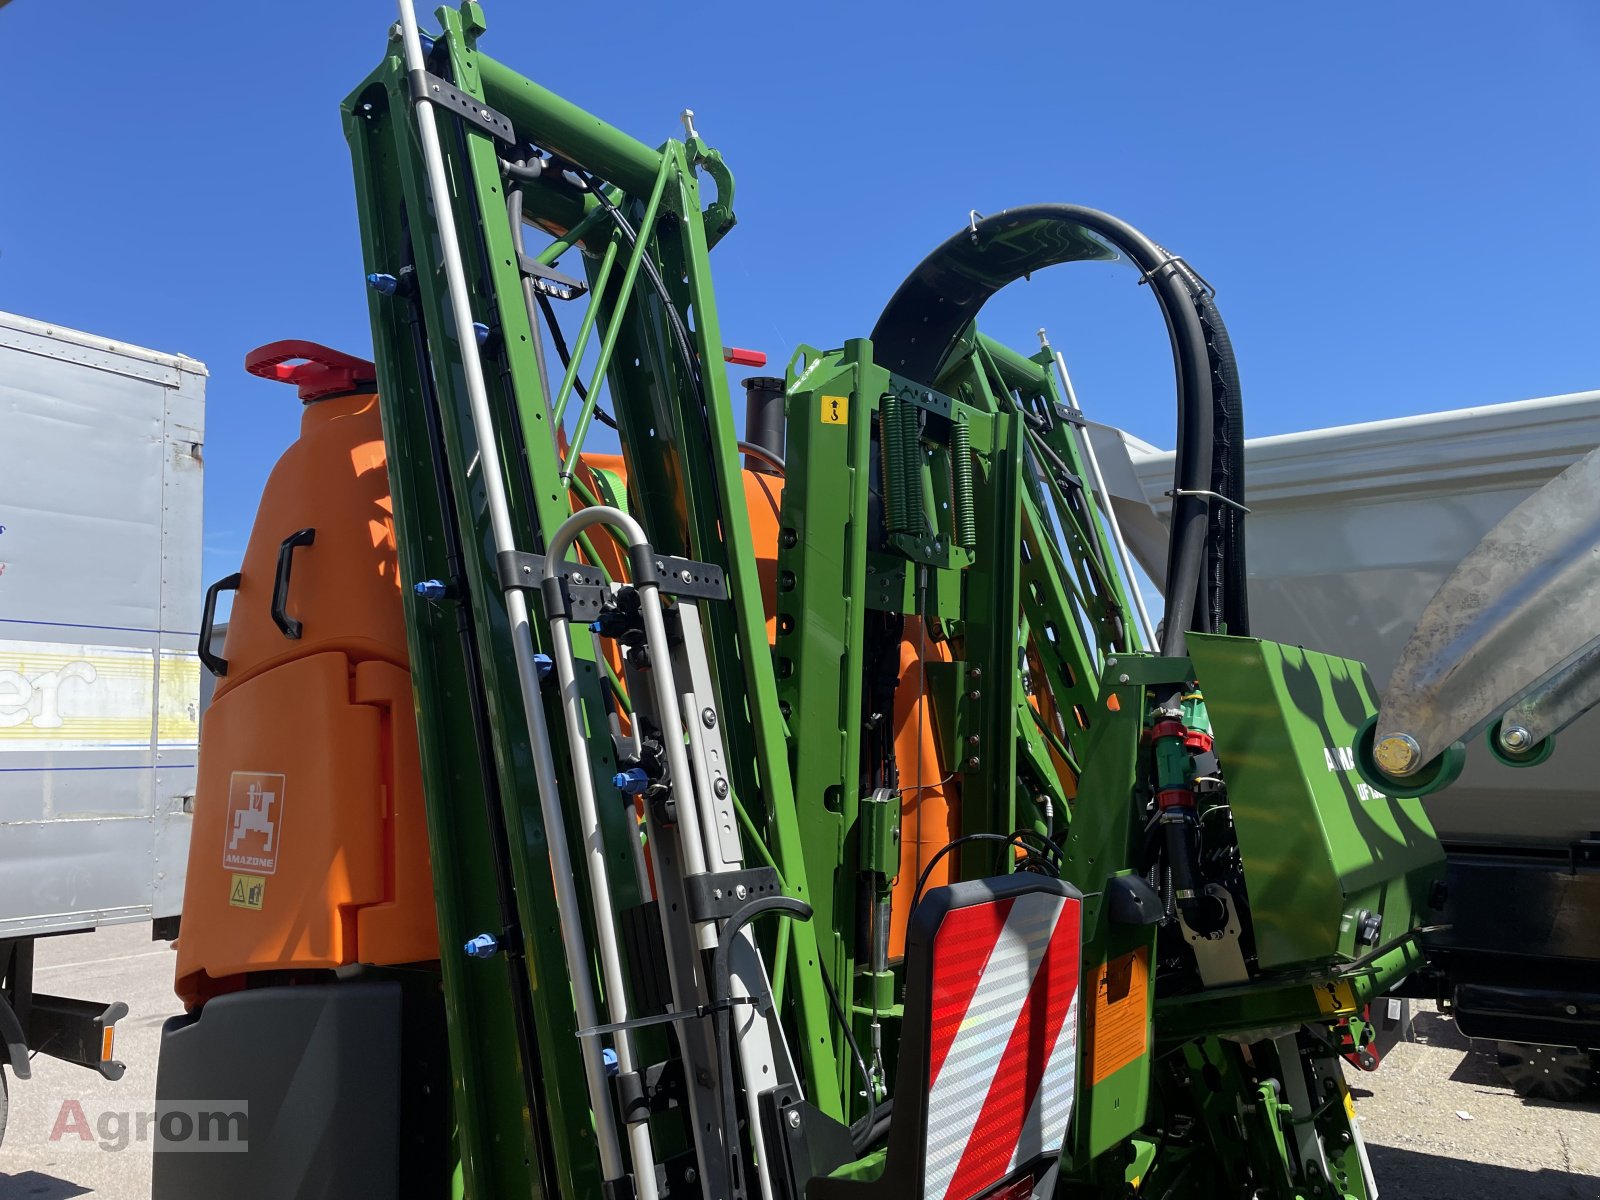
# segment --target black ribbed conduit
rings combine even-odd
[[[1177,382],[1177,426],[1172,513],[1161,651],[1171,656],[1184,653],[1187,630],[1212,630],[1225,621],[1230,632],[1244,632],[1243,543],[1239,509],[1211,502],[1208,493],[1243,493],[1242,421],[1239,415],[1237,373],[1227,335],[1203,282],[1181,262],[1126,222],[1096,210],[1062,203],[1013,208],[973,222],[930,254],[899,287],[871,334],[877,360],[898,373],[931,387],[961,336],[990,297],[1006,285],[1044,267],[1071,261],[1109,261],[1121,254],[1133,262],[1155,293],[1171,338]],[[1222,392],[1223,459],[1217,460],[1217,393]],[[1229,510],[1214,527],[1210,515],[1214,507]]]

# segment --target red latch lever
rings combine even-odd
[[[764,352],[742,348],[729,346],[724,348],[724,360],[731,364],[749,367],[764,367],[767,363],[767,357]]]

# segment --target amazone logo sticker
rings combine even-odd
[[[283,774],[235,771],[231,776],[223,859],[226,868],[263,875],[275,874],[278,859],[285,779]]]

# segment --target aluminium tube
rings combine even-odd
[[[673,737],[665,722],[677,720],[679,701],[654,565],[654,553],[641,526],[631,516],[614,507],[597,505],[582,508],[559,526],[547,548],[545,579],[551,579],[578,533],[594,525],[607,524],[620,530],[628,546],[633,583],[640,599],[646,641],[651,653],[650,671],[673,787],[682,791],[676,812],[686,876],[706,872],[707,854],[694,797],[695,785],[682,736]],[[705,922],[698,932],[702,949],[713,949],[718,942],[715,922]]]
[[[468,292],[434,109],[426,98],[418,98],[414,106],[430,198],[433,203],[448,292],[473,427],[479,449],[478,457],[495,552],[516,549],[506,488],[494,436],[494,423],[486,392]],[[580,1025],[591,1028],[599,1022],[551,748],[542,705],[525,593],[514,586],[503,591],[530,743],[576,1013]],[[626,1173],[613,1115],[610,1087],[598,1041],[583,1038],[582,1053],[602,1172],[607,1180],[619,1179]],[[406,68],[412,72],[426,70],[412,0],[397,0]],[[645,1200],[654,1200],[654,1171],[636,1181]]]
[[[1091,437],[1085,427],[1081,427],[1084,456],[1089,466],[1095,490],[1101,498],[1103,515],[1111,535],[1127,588],[1136,609],[1146,648],[1157,649],[1154,627],[1144,602],[1131,556],[1125,541],[1106,486]],[[1066,401],[1075,415],[1082,418],[1083,413],[1062,354],[1051,346],[1045,331],[1042,327],[1037,331],[1042,347],[1052,358],[1062,384]]]
[[[614,510],[586,508],[564,521],[548,544],[542,581],[560,702],[573,765],[572,780],[576,794],[600,963],[610,1024],[625,1025],[629,1019],[626,988],[616,930],[616,917],[593,780],[585,764],[583,751],[589,739],[572,651],[570,619],[562,607],[557,575],[570,548],[583,528],[605,521]],[[636,1169],[636,1184],[643,1184],[637,1177],[648,1169],[653,1184],[655,1163],[648,1122],[628,1120],[627,1132]],[[625,1028],[616,1031],[614,1041],[619,1073],[626,1077],[636,1071],[630,1032]],[[647,1190],[639,1186],[641,1198]]]

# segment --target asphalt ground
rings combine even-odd
[[[1398,1045],[1376,1073],[1350,1072],[1363,1132],[1384,1200],[1600,1200],[1600,1103],[1570,1104],[1521,1099],[1505,1085],[1492,1058],[1472,1051],[1448,1017],[1426,1008],[1415,1016],[1415,1041]],[[41,942],[37,954],[38,988],[58,994],[128,1002],[130,1013],[118,1026],[116,1056],[128,1065],[123,1079],[112,1084],[91,1071],[36,1057],[32,1080],[11,1080],[10,1120],[0,1152],[0,1200],[145,1200],[149,1195],[150,1147],[135,1136],[138,1112],[152,1112],[161,1024],[179,1009],[171,990],[173,954],[165,944],[150,942],[148,925],[131,925]]]

